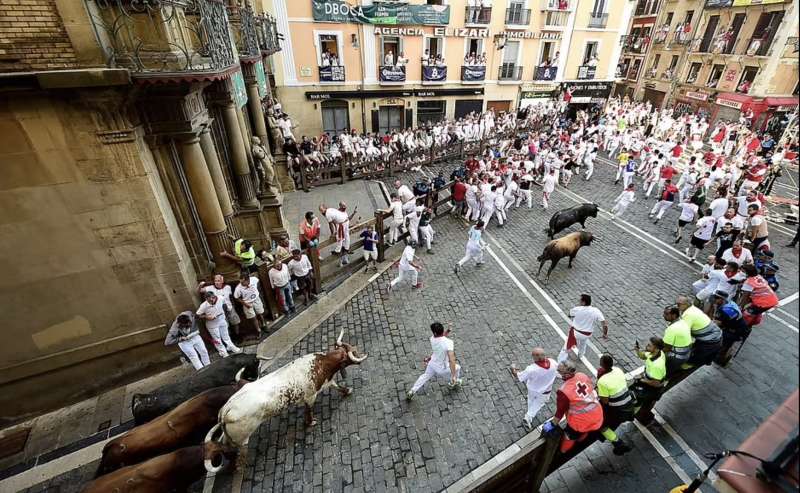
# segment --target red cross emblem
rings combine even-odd
[[[576,392],[581,396],[586,397],[588,394],[588,389],[587,385],[582,382],[578,382],[576,385]]]

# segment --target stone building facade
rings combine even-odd
[[[162,346],[167,326],[178,312],[197,307],[197,282],[216,272],[232,275],[239,269],[219,253],[231,250],[235,238],[246,238],[267,249],[284,230],[281,188],[271,160],[253,160],[253,135],[270,144],[263,110],[272,95],[267,68],[272,55],[280,49],[274,20],[253,7],[233,0],[191,0],[179,2],[130,2],[122,0],[0,0],[0,205],[0,264],[3,274],[0,289],[5,308],[4,341],[0,351],[0,420],[8,423],[178,362],[174,349]]]

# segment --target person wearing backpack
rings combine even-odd
[[[756,267],[752,264],[746,264],[741,267],[742,272],[747,276],[740,289],[738,304],[741,308],[744,319],[750,327],[757,325],[761,322],[763,313],[777,306],[779,302],[778,297],[769,285],[766,279],[759,275]]]
[[[676,186],[672,184],[671,178],[664,181],[664,188],[659,201],[654,206],[649,214],[649,219],[655,217],[654,224],[657,224],[667,210],[671,208],[679,192]]]

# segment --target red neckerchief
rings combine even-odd
[[[546,359],[542,361],[535,361],[534,363],[544,369],[549,369],[550,365],[550,363],[549,359]]]

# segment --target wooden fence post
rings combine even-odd
[[[383,212],[378,209],[375,213],[375,229],[378,233],[378,237],[377,252],[378,256],[377,261],[382,263],[385,259],[385,253],[386,247],[385,234],[384,219]]]
[[[560,432],[546,437],[545,445],[541,449],[531,460],[530,483],[530,492],[538,493],[544,480],[547,476],[554,456],[559,448],[563,433],[560,427],[556,427]]]
[[[315,247],[309,247],[307,251],[312,268],[313,272],[313,281],[312,290],[314,294],[320,294],[321,290],[321,276],[322,274],[320,265],[319,254],[319,250]]]
[[[343,184],[347,181],[346,173],[349,159],[342,159],[340,162],[340,171],[341,175],[340,179],[340,183]]]
[[[306,192],[309,192],[309,188],[308,179],[305,167],[302,167],[301,170],[300,175],[301,185],[302,189]]]
[[[263,289],[266,303],[269,309],[272,320],[276,320],[281,313],[280,306],[273,287],[271,284],[268,273],[272,266],[271,264],[264,264],[258,267],[258,276]]]

